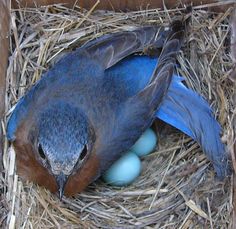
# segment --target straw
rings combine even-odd
[[[216,180],[212,166],[206,158],[199,146],[188,137],[171,127],[164,125],[163,129],[157,128],[159,142],[158,147],[153,154],[142,158],[143,170],[139,178],[129,186],[121,188],[116,188],[105,184],[100,180],[90,185],[85,191],[73,198],[63,198],[62,202],[47,190],[31,183],[23,181],[16,175],[15,164],[15,156],[5,140],[4,161],[5,172],[0,177],[0,186],[3,191],[0,207],[0,223],[10,228],[135,228],[230,228],[232,224],[232,184],[229,179],[222,182]],[[95,38],[108,33],[125,30],[147,24],[159,24],[168,25],[170,21],[176,14],[181,15],[180,10],[161,11],[157,9],[124,13],[117,13],[105,11],[96,12],[92,10],[86,11],[75,6],[74,9],[68,9],[62,5],[56,5],[39,8],[28,8],[11,11],[11,22],[10,54],[7,75],[7,104],[6,121],[19,98],[40,78],[43,73],[59,59],[64,52],[70,51]],[[193,10],[192,17],[182,52],[178,58],[179,64],[178,72],[187,78],[186,82],[189,87],[197,91],[205,97],[213,108],[216,117],[223,127],[223,140],[232,147],[232,126],[231,122],[235,106],[232,95],[236,92],[235,86],[228,77],[230,70],[233,65],[229,52],[230,48],[229,33],[230,10],[224,13],[207,13],[204,8],[199,7]]]

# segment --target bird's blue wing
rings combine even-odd
[[[107,69],[107,74],[109,77],[116,78],[117,83],[123,83],[128,88],[129,96],[136,94],[146,86],[149,81],[156,64],[157,60],[146,56],[133,56],[127,58],[108,70]],[[157,113],[157,117],[162,120],[180,130],[189,136],[196,140],[194,134],[184,120],[183,115],[175,113],[175,109],[171,105],[171,99],[168,95],[170,94],[168,91],[167,97],[163,102]],[[171,95],[175,92],[191,92],[191,97],[192,95],[194,99],[196,96],[200,99],[196,101],[204,102],[205,106],[209,109],[209,105],[199,96],[191,90],[187,89],[182,83],[183,78],[177,77],[179,76],[174,76],[171,83],[170,88],[172,92]],[[117,82],[121,80],[123,82]],[[185,106],[184,102],[182,106]]]
[[[229,167],[228,162],[228,157],[225,146],[221,141],[220,137],[221,133],[221,127],[214,117],[211,109],[208,103],[202,97],[192,90],[185,87],[182,82],[184,78],[174,75],[167,94],[162,102],[160,107],[156,115],[158,118],[177,128],[198,142],[206,154],[213,164],[218,177],[223,177],[228,174]],[[147,84],[154,69],[156,64],[156,60],[146,56],[132,56],[123,60],[108,70],[107,71],[107,76],[116,78],[118,81],[122,80],[123,84],[128,90],[131,96],[144,88]]]
[[[157,47],[162,47],[166,37],[171,31],[167,30],[163,27],[153,26],[145,26],[132,31],[124,31],[104,36],[89,42],[76,50],[62,57],[50,70],[45,73],[43,78],[36,83],[18,103],[9,120],[7,128],[7,136],[10,141],[14,141],[16,132],[18,128],[29,113],[36,110],[42,108],[37,104],[41,101],[42,106],[48,102],[47,99],[52,99],[53,95],[51,94],[54,92],[62,94],[65,90],[64,96],[68,95],[68,87],[69,87],[79,81],[81,86],[83,81],[85,85],[88,77],[99,78],[103,75],[103,70],[108,68],[127,56],[138,51],[142,50],[147,46],[154,43]]]

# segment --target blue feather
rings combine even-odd
[[[206,100],[198,94],[192,90],[187,88],[183,83],[184,78],[176,75],[174,75],[167,94],[161,104],[156,114],[156,117],[180,130],[198,142],[211,161],[212,161],[218,176],[222,178],[227,174],[224,173],[229,173],[229,167],[226,147],[221,141],[220,137],[221,133],[221,127],[214,117],[212,110]],[[135,94],[146,86],[156,65],[157,60],[146,56],[132,56],[123,60],[108,70],[107,73],[110,77],[114,77],[118,80],[122,80],[124,85],[128,90],[130,94],[129,96]]]
[[[218,176],[219,177],[224,177],[227,170],[224,166],[228,167],[228,161],[226,153],[226,149],[220,138],[221,131],[221,127],[214,117],[211,109],[208,103],[198,94],[192,90],[187,88],[183,83],[184,78],[176,75],[174,75],[167,94],[161,104],[156,114],[156,117],[173,126],[189,136],[200,144],[210,160],[212,161]],[[126,58],[105,71],[105,77],[117,85],[122,85],[122,87],[126,88],[127,97],[130,97],[136,94],[147,85],[157,62],[157,59],[144,56],[137,56],[133,55]],[[41,87],[38,83],[34,86],[34,90],[29,91],[29,93],[19,101],[8,123],[7,130],[7,136],[10,141],[14,140],[16,131],[21,120],[28,114],[29,104],[27,101],[32,99],[32,91],[39,90],[48,81],[54,82],[54,78],[49,75],[41,80]]]

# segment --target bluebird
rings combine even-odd
[[[81,191],[100,176],[126,151],[130,148],[155,119],[159,118],[184,132],[198,142],[215,168],[217,176],[222,177],[227,176],[229,168],[226,147],[220,140],[221,127],[215,119],[208,104],[201,96],[184,86],[182,77],[175,75],[176,56],[181,47],[184,34],[184,24],[180,21],[175,21],[168,29],[157,26],[145,26],[132,31],[125,31],[107,35],[91,41],[60,59],[19,101],[9,119],[7,129],[7,137],[12,143],[16,152],[18,173],[24,179],[32,181],[47,188],[52,192],[58,192],[61,199],[62,195],[72,196]],[[152,48],[163,48],[159,58],[136,54]]]

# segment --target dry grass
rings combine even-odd
[[[159,134],[159,143],[156,151],[152,154],[143,158],[143,170],[141,176],[130,186],[123,188],[113,188],[99,181],[89,186],[87,190],[73,198],[64,198],[61,203],[57,197],[51,194],[46,190],[30,183],[22,183],[15,171],[15,156],[5,140],[4,162],[5,172],[2,176],[0,181],[4,196],[1,220],[11,228],[75,228],[137,228],[146,226],[146,228],[229,228],[233,225],[231,221],[232,201],[232,187],[230,179],[220,182],[215,179],[213,169],[198,145],[189,138],[170,127],[165,127]],[[6,104],[7,108],[6,121],[14,105],[17,101],[33,83],[39,79],[42,73],[51,66],[61,53],[79,46],[84,42],[107,33],[126,29],[132,26],[160,23],[168,24],[170,19],[180,11],[171,11],[146,10],[137,12],[121,13],[83,11],[79,9],[70,10],[59,5],[45,8],[19,10],[11,12],[11,37],[9,65],[7,75],[7,87]],[[179,72],[187,78],[187,84],[203,95],[210,103],[214,109],[217,117],[223,127],[223,139],[230,147],[232,143],[232,134],[231,119],[234,107],[232,95],[236,92],[234,85],[228,78],[229,70],[232,66],[232,61],[229,54],[229,20],[230,10],[225,13],[212,14],[201,9],[194,10],[186,42],[179,60],[180,65]]]

